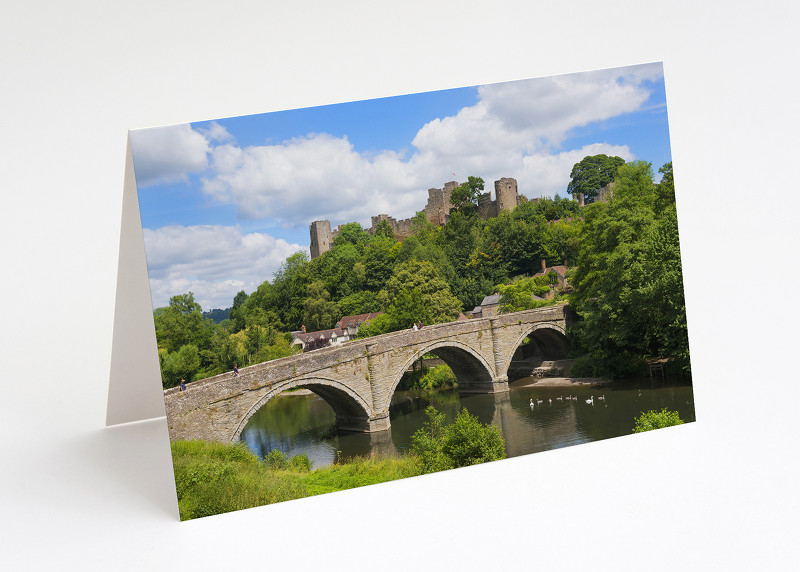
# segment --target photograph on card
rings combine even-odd
[[[134,130],[130,134],[163,389],[181,520],[190,519],[695,422],[695,415],[663,64],[647,64]]]

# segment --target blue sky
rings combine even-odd
[[[382,213],[406,219],[424,208],[428,189],[452,180],[464,181],[470,175],[483,177],[489,190],[500,176],[517,178],[520,192],[531,198],[565,193],[571,167],[585,156],[601,153],[652,162],[654,170],[671,160],[663,73],[661,63],[628,67],[247,116],[132,131],[131,136],[154,308],[168,304],[170,296],[191,291],[204,310],[228,307],[239,290],[251,293],[263,280],[269,280],[284,258],[309,246],[308,226],[313,220],[328,219],[333,226],[355,220],[368,228],[371,215]]]

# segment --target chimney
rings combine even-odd
[[[541,272],[544,273],[546,272],[546,263],[545,259],[542,259],[541,262]]]
[[[306,329],[304,325],[301,326],[302,333],[306,333]]]

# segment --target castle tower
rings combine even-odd
[[[329,220],[313,221],[310,226],[310,247],[311,259],[316,258],[325,252],[330,251],[332,241],[330,224]]]
[[[512,211],[518,204],[518,192],[516,179],[504,177],[494,183],[495,187],[496,205],[496,215],[498,215],[503,211]]]
[[[435,225],[445,225],[449,216],[450,208],[452,208],[451,197],[453,190],[459,186],[459,183],[455,181],[445,182],[443,189],[434,188],[428,189],[428,201],[424,211],[428,220]]]
[[[481,218],[486,219],[496,216],[495,202],[491,200],[491,196],[490,192],[483,192],[478,198],[478,213]]]

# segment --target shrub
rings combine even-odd
[[[445,415],[430,405],[426,410],[429,421],[412,436],[411,449],[420,459],[423,474],[505,458],[504,442],[498,428],[492,424],[482,425],[476,416],[470,415],[466,409],[462,409],[458,414],[453,424],[444,426]]]
[[[274,449],[264,456],[264,462],[268,468],[275,470],[288,468],[289,463],[286,454],[277,449]]]
[[[634,433],[638,433],[671,426],[679,425],[685,423],[680,418],[678,412],[674,411],[669,411],[664,407],[660,412],[652,410],[642,413],[635,421]]]
[[[476,416],[470,415],[466,408],[460,411],[454,423],[446,428],[443,443],[443,453],[452,460],[453,466],[460,467],[472,465],[505,458],[504,442],[498,427],[491,424],[482,425]]]
[[[310,471],[311,467],[311,462],[306,454],[302,453],[292,457],[289,461],[288,465],[290,469],[300,472],[306,472]]]

